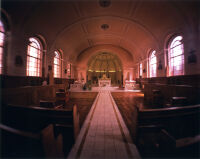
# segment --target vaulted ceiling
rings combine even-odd
[[[26,1],[8,0],[4,6],[9,13],[15,30],[23,32],[26,37],[32,36],[38,34],[43,36],[46,40],[47,45],[50,52],[56,49],[62,49],[64,53],[64,58],[71,61],[75,61],[80,54],[89,48],[99,45],[109,44],[118,47],[122,48],[132,55],[132,60],[135,61],[146,56],[147,50],[151,49],[160,50],[163,46],[164,40],[168,34],[181,31],[182,32],[187,31],[188,28],[192,28],[191,22],[197,14],[198,8],[195,3],[185,0],[184,2],[173,0],[168,1],[148,0],[103,0],[103,5],[100,4],[100,0],[46,0]]]

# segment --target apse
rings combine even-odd
[[[107,52],[101,52],[91,57],[88,63],[87,76],[87,81],[91,80],[93,85],[97,84],[99,77],[100,79],[103,75],[109,78],[111,78],[111,84],[114,85],[119,85],[122,81],[122,64],[119,58],[115,55],[111,53]]]

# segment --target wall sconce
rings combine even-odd
[[[146,69],[143,69],[143,73],[146,73]]]
[[[188,63],[196,63],[197,62],[197,58],[195,53],[196,51],[195,50],[191,50],[189,53],[190,55],[188,57]]]
[[[65,68],[64,73],[67,74],[67,69],[66,70]]]
[[[158,70],[162,70],[162,64],[160,59],[158,66]]]

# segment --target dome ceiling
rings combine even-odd
[[[117,56],[110,53],[104,52],[102,53],[100,53],[92,57],[90,61],[88,63],[88,71],[93,72],[97,71],[98,72],[114,72],[121,71],[122,69],[121,63]]]
[[[46,40],[47,46],[48,46],[47,51],[52,52],[56,49],[61,49],[64,53],[64,58],[71,61],[76,61],[78,56],[87,49],[99,45],[111,45],[120,47],[130,53],[135,62],[140,58],[147,56],[147,51],[151,48],[157,50],[163,49],[164,39],[167,35],[176,31],[186,32],[191,27],[189,24],[191,17],[195,17],[198,12],[198,6],[194,3],[189,3],[189,1],[165,1],[129,0],[77,0],[73,1],[65,0],[37,0],[35,1],[9,1],[3,5],[8,11],[11,10],[10,15],[11,19],[15,16],[22,17],[16,23],[14,20],[15,28],[24,32],[27,37],[39,34],[43,36]],[[12,13],[13,7],[14,7],[16,11]]]

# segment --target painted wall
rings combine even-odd
[[[79,55],[76,62],[76,69],[77,73],[76,73],[78,76],[74,78],[78,78],[76,79],[80,80],[80,75],[81,73],[85,81],[86,81],[87,75],[88,63],[91,58],[95,55],[102,52],[106,52],[111,53],[117,56],[121,61],[123,70],[122,69],[123,75],[124,80],[125,80],[127,72],[129,72],[129,79],[133,79],[134,78],[133,71],[133,63],[134,63],[132,55],[127,51],[119,47],[118,47],[111,45],[99,45],[94,47],[93,47],[86,50]]]
[[[4,9],[1,9],[2,20],[5,22],[6,30],[6,43],[4,51],[4,74],[16,76],[26,76],[26,59],[28,40],[31,37],[38,36],[42,37],[45,46],[44,67],[44,76],[47,77],[49,65],[53,65],[54,50],[61,49],[63,50],[62,78],[67,78],[65,71],[66,67],[69,62],[73,64],[72,71],[72,77],[77,79],[84,78],[86,81],[87,62],[92,56],[100,51],[106,51],[114,53],[122,60],[123,68],[123,78],[135,79],[138,75],[138,65],[141,59],[143,63],[143,68],[147,71],[143,73],[143,77],[148,77],[148,71],[147,64],[149,49],[155,49],[159,55],[157,60],[161,62],[162,70],[157,70],[157,77],[162,77],[166,76],[166,66],[165,53],[166,43],[171,34],[182,34],[184,39],[185,59],[185,75],[196,74],[200,74],[200,22],[199,7],[196,12],[195,2],[190,5],[180,3],[177,0],[177,8],[174,4],[162,3],[151,3],[147,4],[141,1],[135,13],[133,10],[134,15],[127,15],[126,12],[122,13],[120,11],[128,9],[121,3],[123,9],[113,10],[109,8],[108,17],[102,16],[102,8],[98,7],[98,11],[91,12],[87,5],[77,4],[80,8],[73,7],[74,3],[50,3],[34,4],[26,2],[20,3],[16,2],[17,6],[11,4],[12,0],[8,5],[4,5]],[[188,56],[193,49],[198,59],[196,63],[188,64]],[[109,22],[110,27],[106,32],[100,28],[101,22]],[[22,57],[22,65],[16,65],[16,56]],[[81,11],[77,14],[76,10],[81,8],[85,14],[81,14]],[[113,2],[112,6],[118,5]],[[148,10],[149,16],[145,15]],[[65,14],[67,12],[72,14]],[[114,15],[117,17],[111,16],[109,15]],[[57,8],[54,4],[58,5]],[[99,25],[97,26],[97,21]]]
[[[178,35],[182,35],[183,36],[184,52],[184,75],[189,75],[200,74],[200,56],[199,33],[199,28],[198,31],[192,30],[185,32],[182,31],[176,32],[173,33],[178,33]],[[157,51],[156,49],[157,65],[157,77],[165,77],[167,74],[167,61],[166,57],[167,53],[167,43],[171,36],[169,35],[170,36],[166,36],[164,40],[163,38],[163,47],[159,50]],[[145,78],[149,77],[149,69],[148,67],[149,59],[148,57],[149,53],[147,50],[146,56],[145,58],[138,61],[134,68],[137,71],[134,73],[136,77],[138,77],[139,65],[140,62],[142,62],[143,67],[143,71],[145,68],[146,72],[143,72],[142,77]],[[188,60],[189,56],[190,56],[192,51],[193,51],[196,57],[196,63],[189,63]],[[158,69],[158,65],[160,64],[162,65],[162,69]]]

